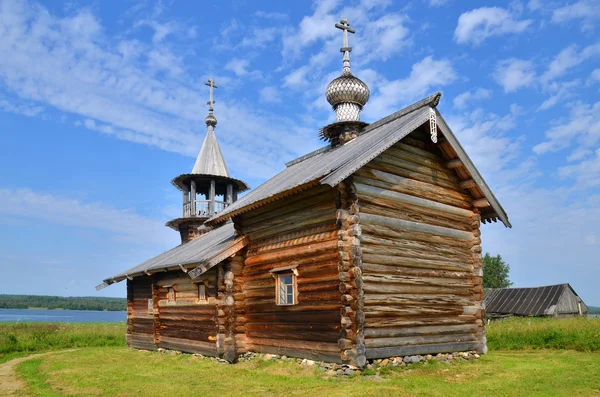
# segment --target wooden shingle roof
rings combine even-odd
[[[507,214],[491,191],[441,115],[435,108],[442,94],[436,93],[397,112],[365,127],[359,136],[346,144],[335,147],[328,146],[308,154],[286,164],[287,168],[244,196],[208,221],[208,223],[217,224],[235,216],[297,192],[318,185],[335,186],[356,171],[412,132],[429,121],[433,110],[437,118],[437,129],[443,140],[440,144],[442,155],[449,161],[455,161],[452,167],[461,181],[468,182],[464,186],[475,198],[489,200],[489,208],[481,211],[482,221],[486,222],[501,220],[507,227],[511,227]]]
[[[484,294],[485,309],[488,314],[531,316],[538,316],[551,315],[555,314],[557,306],[561,297],[566,289],[570,289],[574,292],[568,283],[556,285],[527,288],[491,288],[485,289]]]

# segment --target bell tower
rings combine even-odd
[[[182,216],[167,222],[167,226],[180,232],[182,243],[189,242],[212,229],[204,224],[207,220],[224,209],[231,204],[236,201],[239,193],[248,189],[247,184],[230,176],[214,132],[218,120],[213,113],[214,109],[213,89],[217,87],[212,77],[205,83],[209,88],[209,113],[205,120],[207,127],[207,133],[191,173],[179,175],[171,181],[182,193]]]

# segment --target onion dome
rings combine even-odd
[[[344,53],[343,62],[343,70],[341,76],[331,81],[327,87],[326,92],[326,99],[332,106],[336,114],[336,122],[355,121],[360,121],[360,112],[369,99],[370,95],[370,91],[367,85],[361,80],[353,75],[350,68],[350,59],[349,54],[353,48],[348,46],[348,32],[355,33],[355,30],[351,28],[349,22],[344,17],[336,27],[344,31],[344,46],[339,51]]]
[[[211,110],[205,119],[205,122],[208,127],[209,126],[215,127],[217,124],[217,120],[212,111]]]

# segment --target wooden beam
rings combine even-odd
[[[489,207],[490,205],[489,201],[485,198],[481,198],[481,199],[474,200],[473,203],[472,203],[474,207],[479,208],[485,207]]]
[[[452,169],[460,167],[464,165],[460,159],[454,159],[447,162],[446,165],[448,168]]]
[[[472,179],[469,179],[459,182],[459,186],[464,189],[472,188],[477,186],[476,182]]]

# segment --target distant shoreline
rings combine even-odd
[[[126,311],[127,307],[126,298],[88,297],[66,297],[38,295],[0,295],[0,309],[46,310],[67,310],[100,311]]]

